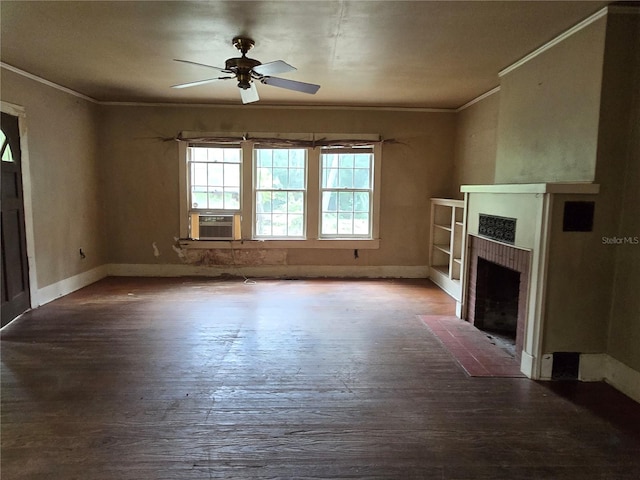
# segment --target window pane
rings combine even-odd
[[[289,188],[288,169],[284,168],[277,168],[273,167],[273,188]]]
[[[367,169],[354,169],[354,188],[363,189],[370,189],[370,171]]]
[[[4,133],[0,129],[0,145],[2,148],[2,155],[1,160],[7,162],[12,162],[14,161],[11,148],[6,137]]]
[[[340,156],[339,167],[342,169],[349,169],[353,168],[354,164],[354,156],[351,154],[343,154],[341,155]]]
[[[370,169],[372,155],[370,154],[356,154],[354,160],[354,167],[357,168],[363,168]]]
[[[368,192],[354,192],[354,211],[359,212],[369,212],[370,204],[369,200],[370,196]]]
[[[208,158],[208,153],[206,148],[189,148],[190,159],[195,162],[207,162]]]
[[[338,185],[338,175],[339,169],[330,168],[323,171],[323,188],[336,188]]]
[[[256,184],[258,189],[268,189],[272,188],[272,178],[271,169],[269,168],[258,167],[257,172],[257,180]]]
[[[300,214],[288,215],[288,236],[295,236],[299,237],[303,236],[304,230],[303,219],[303,215]]]
[[[257,167],[272,167],[272,150],[257,149]]]
[[[271,214],[256,214],[256,234],[260,236],[271,236]]]
[[[287,205],[288,195],[286,191],[277,191],[273,193],[273,211],[277,213],[286,213],[288,209],[287,210]]]
[[[211,163],[217,162],[222,163],[224,160],[224,156],[223,149],[217,148],[205,148],[207,149],[202,149],[200,150],[205,150],[207,153],[207,161]]]
[[[295,150],[290,150],[289,165],[292,168],[305,168],[305,151],[301,149],[297,149]]]
[[[338,208],[340,212],[353,212],[353,192],[339,192],[338,197]]]
[[[240,168],[239,164],[224,164],[224,185],[230,187],[240,187]]]
[[[223,193],[221,190],[215,191],[217,190],[210,190],[208,197],[208,208],[213,209],[224,209],[223,197]]]
[[[278,214],[274,213],[272,216],[272,235],[277,236],[287,236],[287,228],[288,224],[287,219],[287,214]]]
[[[192,208],[207,208],[207,193],[205,188],[204,190],[200,189],[192,189]]]
[[[208,179],[207,184],[210,186],[224,186],[224,168],[223,164],[219,164],[209,163],[208,166]]]
[[[289,151],[282,149],[278,149],[273,151],[273,164],[274,168],[277,167],[289,167]]]
[[[241,151],[240,149],[232,148],[225,148],[227,149],[222,149],[224,152],[224,160],[225,162],[234,163],[240,163],[241,155]]]
[[[294,189],[304,189],[305,184],[304,173],[304,169],[295,168],[297,169],[289,169],[289,188]]]
[[[260,213],[268,213],[272,212],[271,192],[257,192],[256,207],[256,211]]]
[[[338,234],[344,234],[349,235],[353,233],[353,214],[349,213],[338,213]]]
[[[354,213],[354,229],[353,233],[357,235],[367,235],[370,233],[369,224],[369,217],[368,213]]]
[[[337,228],[338,222],[337,224],[338,217],[336,213],[323,213],[322,218],[322,228],[321,233],[324,235],[333,235],[337,234],[338,226]]]
[[[322,192],[322,212],[336,212],[338,204],[337,199],[337,192]]]
[[[339,171],[339,187],[342,188],[353,188],[353,170],[349,170],[341,169]]]
[[[302,192],[288,192],[288,213],[304,213],[304,196]]]
[[[207,186],[207,163],[193,163],[192,166],[192,176],[191,181],[192,185],[200,185]]]
[[[240,208],[239,195],[239,189],[226,189],[224,195],[224,208],[227,209],[236,209],[236,210]]]

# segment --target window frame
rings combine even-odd
[[[373,223],[374,207],[375,185],[375,154],[373,145],[368,146],[356,147],[320,148],[319,166],[320,170],[319,200],[319,238],[324,239],[373,239]],[[337,194],[339,199],[340,193],[368,193],[368,209],[367,213],[368,221],[368,229],[367,233],[349,233],[347,234],[339,232],[339,218],[336,219],[336,226],[338,231],[335,233],[323,233],[323,216],[324,212],[323,201],[323,195],[328,192],[332,192]],[[328,187],[324,186],[325,169],[323,155],[358,154],[366,153],[370,155],[368,170],[369,169],[368,188],[360,188],[355,186],[349,187],[339,187],[341,186]],[[340,170],[347,170],[339,165],[336,169],[340,175]],[[339,217],[341,212],[338,205],[335,214]],[[354,165],[348,169],[355,171],[358,168]],[[354,208],[350,213],[355,214],[359,212]]]
[[[241,213],[243,208],[243,192],[244,188],[243,181],[243,150],[240,144],[235,144],[222,145],[213,143],[207,144],[200,142],[189,142],[187,145],[187,177],[188,189],[187,193],[188,197],[189,214],[195,213],[206,214],[232,215],[231,214]],[[192,193],[193,193],[192,176],[192,171],[191,167],[193,163],[213,163],[223,165],[223,169],[225,164],[238,165],[239,169],[238,202],[238,208],[211,208],[207,206],[206,208],[194,207]],[[233,149],[238,149],[240,156],[239,162],[202,162],[191,159],[189,155],[189,148],[212,148]],[[224,182],[222,186],[224,195],[225,187]],[[210,188],[210,184],[207,182],[206,188]],[[211,145],[207,147],[204,145]]]
[[[301,248],[338,249],[379,249],[379,243],[382,155],[382,143],[378,134],[316,134],[247,133],[215,132],[181,132],[178,138],[179,188],[179,234],[176,238],[177,244],[186,249],[278,249]],[[279,138],[311,140],[315,137],[332,140],[338,143],[342,140],[356,138],[363,140],[373,145],[373,194],[371,218],[372,225],[370,238],[320,237],[320,182],[321,178],[320,147],[302,147],[307,149],[306,238],[255,238],[254,233],[254,197],[253,179],[254,163],[253,152],[255,143],[252,138]],[[241,234],[239,240],[189,240],[189,190],[187,152],[188,143],[209,143],[202,138],[247,138],[239,142],[242,150],[241,165]]]
[[[252,155],[253,162],[252,169],[252,194],[253,204],[252,225],[252,239],[264,241],[279,240],[307,240],[308,206],[307,204],[309,184],[308,185],[309,155],[309,149],[300,147],[282,148],[277,148],[266,145],[262,146],[258,144],[253,146]],[[301,192],[303,197],[302,202],[302,234],[298,236],[294,235],[262,235],[258,233],[258,215],[262,213],[258,211],[258,201],[257,197],[259,192],[285,192],[290,193],[297,192]],[[258,168],[265,168],[258,165],[258,156],[260,150],[302,150],[304,154],[303,179],[303,184],[302,188],[293,188],[287,185],[288,188],[261,188],[258,184]],[[288,162],[287,170],[291,170],[290,159],[289,157]],[[275,165],[270,168],[274,169]]]

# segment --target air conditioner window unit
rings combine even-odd
[[[193,213],[191,216],[191,238],[201,240],[235,240],[235,236],[236,224],[239,223],[239,215],[218,215]]]

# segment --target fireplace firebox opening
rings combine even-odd
[[[520,272],[508,268],[482,258],[478,258],[476,291],[475,318],[474,325],[481,330],[497,334],[502,338],[515,343],[517,331],[520,285]]]

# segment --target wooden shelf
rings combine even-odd
[[[433,247],[443,252],[448,255],[450,255],[450,249],[449,245],[433,245]]]
[[[450,232],[453,229],[449,226],[447,226],[438,224],[434,224],[434,227],[442,229]]]
[[[463,245],[465,233],[465,225],[464,204],[463,200],[431,198],[431,219],[429,256],[430,274],[432,281],[438,285],[460,303],[462,298],[461,285],[461,278],[464,273],[464,258]]]

